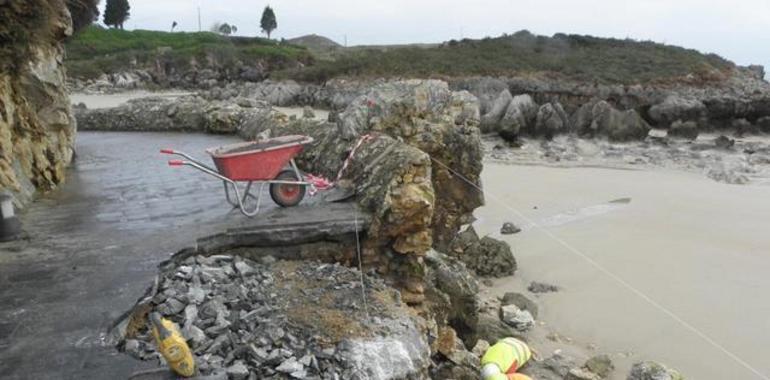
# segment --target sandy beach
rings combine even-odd
[[[542,281],[562,286],[562,292],[540,295],[541,319],[550,330],[601,352],[610,352],[621,367],[632,360],[658,358],[681,370],[693,379],[740,379],[763,378],[729,356],[723,348],[763,373],[770,373],[770,365],[766,358],[766,343],[770,338],[767,319],[770,305],[765,296],[770,268],[770,233],[770,186],[743,186],[718,183],[695,173],[669,170],[626,170],[595,168],[562,168],[506,165],[486,163],[483,174],[488,205],[477,210],[476,228],[481,233],[501,237],[512,245],[521,269],[514,278],[497,280],[488,292],[497,296],[513,289],[522,289],[531,281]],[[499,232],[500,224],[510,220],[524,229],[520,234],[503,236]],[[702,334],[721,346],[717,347],[698,334]],[[571,248],[553,239],[551,233]],[[547,232],[535,227],[532,222],[542,226]],[[618,280],[637,290],[632,291]],[[699,331],[694,332],[680,321]]]

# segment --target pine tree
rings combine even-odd
[[[123,29],[123,25],[129,17],[129,12],[130,8],[128,0],[107,0],[103,18],[105,24],[116,28]]]
[[[270,6],[266,6],[263,12],[260,24],[263,32],[267,34],[269,40],[271,34],[277,27],[277,22],[275,14],[273,10]]]

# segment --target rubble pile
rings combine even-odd
[[[362,297],[360,272],[337,264],[321,264],[316,262],[276,261],[268,256],[257,262],[236,256],[217,255],[209,257],[192,256],[178,262],[171,261],[163,265],[154,285],[123,321],[113,330],[123,351],[141,360],[162,360],[157,352],[146,319],[149,312],[156,311],[179,325],[193,352],[201,375],[217,374],[232,379],[251,379],[314,378],[319,379],[388,378],[418,377],[428,369],[430,351],[420,332],[420,320],[413,316],[401,301],[398,293],[376,277],[364,275],[366,302]]]

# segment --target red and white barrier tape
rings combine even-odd
[[[375,137],[369,134],[365,134],[359,138],[338,172],[334,181],[331,181],[321,176],[310,174],[305,174],[305,180],[313,185],[316,191],[310,190],[310,195],[315,195],[316,192],[320,190],[327,190],[333,187],[340,180],[350,164],[360,146],[364,143],[374,138]]]

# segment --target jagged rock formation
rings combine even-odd
[[[19,205],[29,201],[36,192],[51,190],[64,181],[66,168],[72,159],[75,129],[75,122],[71,115],[69,99],[65,87],[65,77],[62,65],[63,50],[60,42],[72,33],[72,22],[64,1],[57,0],[5,3],[0,11],[0,102],[0,188],[8,189],[15,194]]]

